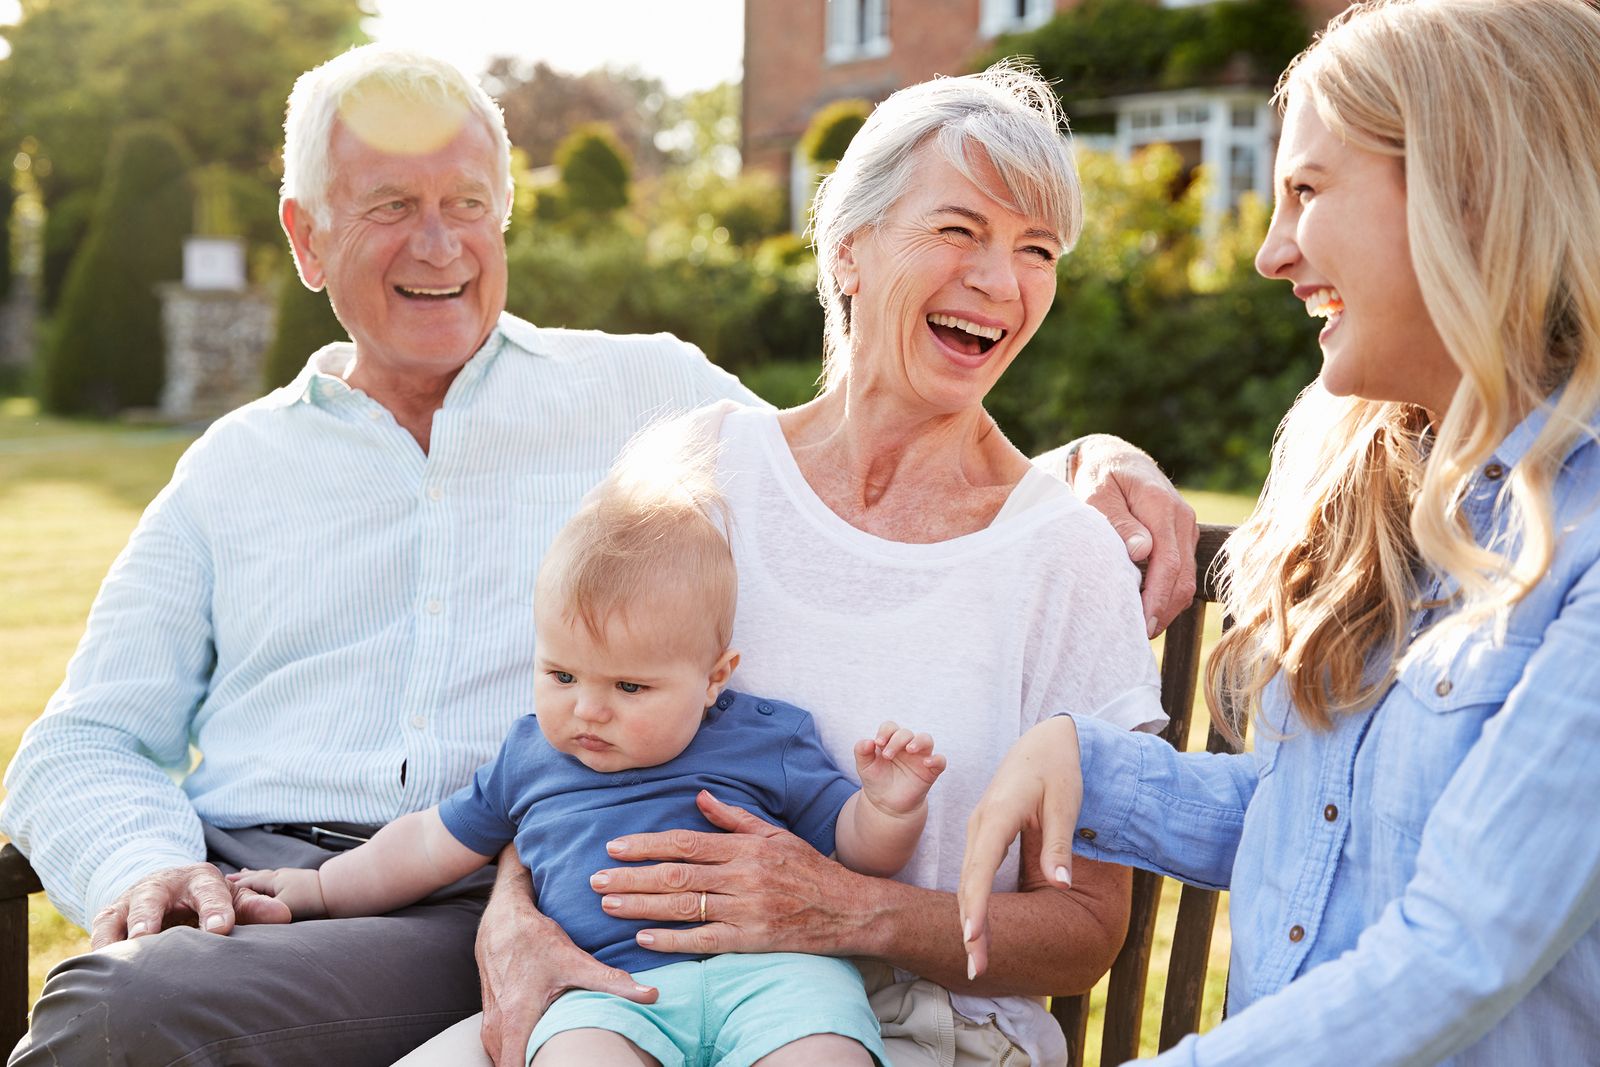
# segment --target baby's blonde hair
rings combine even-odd
[[[686,653],[714,660],[730,645],[737,595],[737,576],[728,538],[730,515],[716,475],[717,444],[699,424],[680,417],[647,427],[629,443],[602,483],[591,493],[548,549],[538,575],[536,596],[540,606],[555,607],[569,624],[581,625],[593,639],[602,640],[610,622],[632,623],[646,610],[674,621],[667,639]]]

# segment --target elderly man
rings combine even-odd
[[[186,454],[107,576],[64,684],[27,734],[7,775],[2,827],[30,857],[59,909],[92,931],[96,952],[64,962],[51,976],[12,1063],[386,1063],[481,1006],[474,940],[489,885],[479,878],[391,916],[284,925],[281,904],[231,889],[222,872],[247,866],[316,865],[393,817],[437,803],[493,754],[511,721],[528,710],[533,581],[543,549],[628,437],[653,414],[751,394],[679,340],[541,330],[504,313],[506,262],[502,233],[510,205],[509,148],[497,106],[458,71],[429,57],[366,46],[303,75],[288,102],[282,218],[304,283],[326,288],[353,341],[316,352],[294,383],[219,420]],[[636,985],[567,945],[533,954],[509,949],[536,916],[520,864],[506,863],[480,938],[486,1045],[515,1059],[535,1016],[562,988],[579,985],[640,997]],[[1147,610],[1163,622],[1188,601],[1192,518],[1146,459],[1114,442],[1086,448],[1079,479],[1119,517],[1137,555],[1150,550],[1151,537],[1122,510],[1124,497],[1158,529]]]

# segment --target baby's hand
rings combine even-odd
[[[935,753],[932,738],[926,734],[916,734],[891,722],[884,722],[874,738],[859,740],[854,747],[858,773],[865,799],[887,815],[906,815],[923,805],[929,788],[947,766],[945,757]]]
[[[225,876],[236,889],[250,890],[263,896],[275,898],[289,907],[291,921],[326,917],[327,911],[321,889],[318,871],[310,869],[282,868],[274,870],[245,870]]]

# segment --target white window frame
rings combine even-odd
[[[886,56],[891,50],[889,23],[889,0],[825,0],[826,61],[830,63],[840,63]]]
[[[1021,32],[1037,28],[1048,22],[1053,15],[1055,6],[1054,0],[1022,0],[1024,11],[1020,16],[1016,11],[1018,0],[982,0],[980,23],[980,33],[987,39],[1004,33]]]

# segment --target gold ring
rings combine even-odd
[[[699,922],[703,924],[707,921],[706,911],[707,893],[702,891],[699,897]]]

